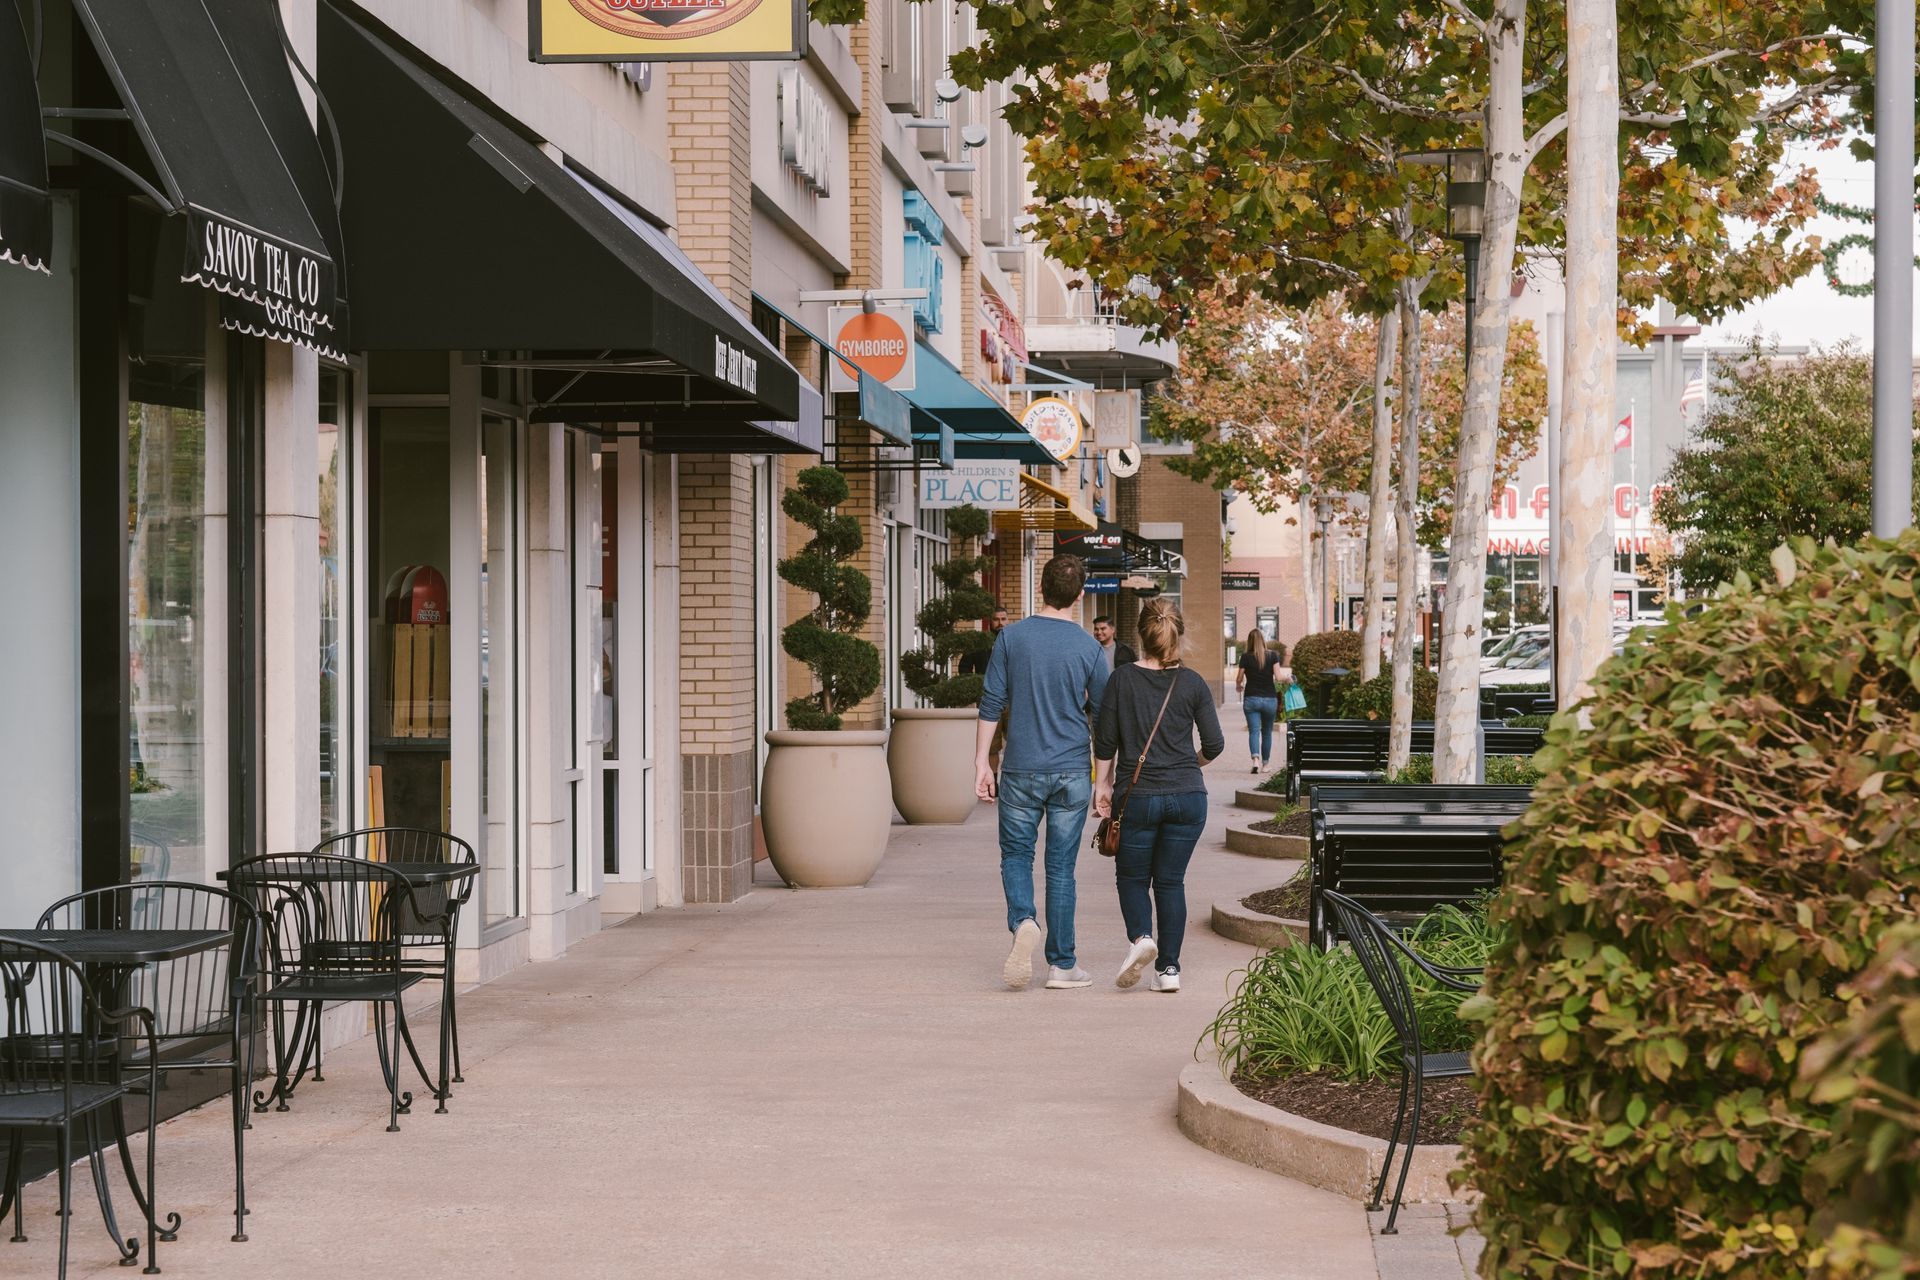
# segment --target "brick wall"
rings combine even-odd
[[[682,830],[681,873],[688,902],[727,902],[748,893],[752,880],[755,684],[753,596],[754,570],[751,467],[744,455],[683,455],[678,458],[680,492],[677,518],[680,537]],[[669,142],[678,188],[678,243],[714,284],[743,310],[751,306],[751,73],[744,63],[675,64],[669,71]]]
[[[1213,684],[1217,699],[1224,699],[1225,684],[1220,643],[1223,625],[1221,580],[1223,552],[1220,493],[1208,486],[1172,472],[1160,456],[1149,455],[1138,479],[1138,521],[1143,533],[1156,524],[1177,523],[1182,526],[1182,551],[1188,572],[1182,590],[1182,609],[1193,665]]]

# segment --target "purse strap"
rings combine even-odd
[[[1129,782],[1127,792],[1114,816],[1114,821],[1117,826],[1123,818],[1126,805],[1130,802],[1131,794],[1143,769],[1145,757],[1156,737],[1169,705],[1174,688],[1177,684],[1179,671],[1183,668],[1174,668],[1172,681],[1137,761]]]

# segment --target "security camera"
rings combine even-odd
[[[943,103],[953,103],[958,101],[962,95],[962,88],[953,78],[943,77],[936,81],[934,88],[937,99]]]
[[[985,146],[989,139],[989,131],[987,125],[975,123],[964,126],[961,131],[961,143],[964,150],[977,149]]]

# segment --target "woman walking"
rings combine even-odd
[[[1283,646],[1268,647],[1262,632],[1256,628],[1249,632],[1245,649],[1238,663],[1235,688],[1243,694],[1242,704],[1248,727],[1250,752],[1253,759],[1252,772],[1257,774],[1269,767],[1275,721],[1279,712],[1279,693],[1274,674],[1284,658]]]
[[[1207,681],[1183,665],[1184,622],[1177,608],[1167,600],[1149,601],[1139,618],[1139,662],[1117,669],[1108,682],[1098,715],[1095,739],[1097,770],[1094,805],[1100,817],[1114,817],[1121,831],[1115,863],[1119,899],[1131,948],[1115,983],[1122,988],[1134,987],[1150,964],[1155,970],[1150,989],[1169,993],[1179,991],[1180,955],[1186,920],[1184,874],[1207,817],[1207,794],[1200,768],[1223,752],[1224,738]],[[1116,755],[1129,774],[1116,795]]]

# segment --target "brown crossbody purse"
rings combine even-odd
[[[1144,765],[1145,756],[1156,736],[1164,717],[1177,681],[1179,668],[1174,668],[1174,677],[1143,747],[1128,785],[1127,794],[1120,807],[1109,817],[1101,819],[1094,834],[1093,845],[1097,852],[1106,857],[1116,857],[1119,850],[1124,812]]]

